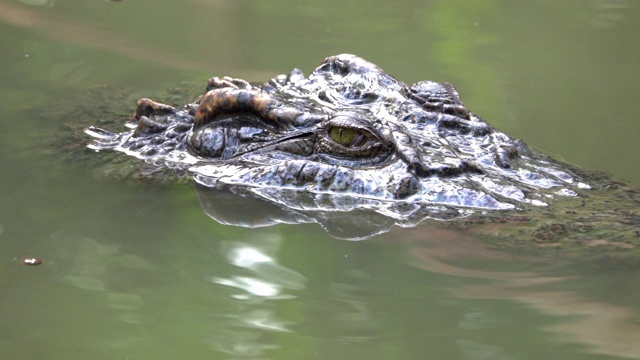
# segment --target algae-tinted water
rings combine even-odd
[[[207,77],[227,75],[260,82],[298,66],[307,73],[327,56],[345,52],[359,54],[407,83],[428,79],[455,83],[466,105],[502,131],[581,167],[605,171],[632,183],[640,183],[636,112],[640,58],[637,43],[640,5],[630,1],[513,2],[495,1],[478,3],[461,1],[318,3],[253,1],[0,1],[0,192],[0,357],[5,358],[88,359],[299,358],[586,359],[639,358],[640,268],[607,260],[586,264],[553,256],[533,258],[495,248],[469,234],[426,227],[398,228],[363,242],[336,240],[318,225],[281,225],[253,229],[217,224],[202,211],[194,186],[124,181],[100,173],[99,160],[86,171],[48,144],[55,143],[71,152],[83,145],[51,139],[105,119],[126,118],[139,98],[161,94],[184,81],[204,86]],[[43,265],[24,266],[21,257],[42,257]]]

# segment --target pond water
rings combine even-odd
[[[0,314],[0,356],[4,359],[420,359],[640,359],[640,266],[603,261],[587,263],[552,255],[529,257],[493,247],[469,234],[423,226],[398,228],[364,241],[334,239],[318,223],[249,228],[221,224],[206,216],[193,184],[172,185],[120,180],[100,173],[99,161],[85,171],[53,146],[55,137],[133,111],[137,98],[152,97],[184,82],[203,86],[209,77],[227,75],[261,82],[297,67],[308,73],[330,54],[356,53],[408,83],[426,79],[455,83],[466,105],[502,131],[580,167],[604,171],[633,184],[640,184],[640,126],[635,109],[640,91],[640,3],[629,0],[579,0],[558,2],[464,1],[344,2],[169,0],[0,0]],[[40,266],[22,266],[21,258],[34,256],[44,259]]]

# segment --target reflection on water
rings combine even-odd
[[[600,28],[611,28],[623,22],[627,17],[626,13],[629,7],[629,0],[592,0],[592,6],[595,13],[592,18],[591,22],[593,26]]]
[[[12,355],[20,353],[37,354],[73,338],[74,347],[93,358],[110,358],[99,354],[117,354],[124,358],[202,357],[216,355],[226,358],[300,358],[300,354],[314,354],[303,358],[419,358],[421,353],[436,358],[521,358],[539,348],[541,358],[582,358],[589,353],[640,358],[636,345],[640,330],[632,321],[638,314],[637,306],[601,300],[586,290],[597,288],[588,272],[564,269],[558,260],[521,257],[488,247],[487,243],[463,233],[432,228],[425,224],[410,229],[395,228],[368,241],[352,242],[332,239],[317,225],[302,224],[255,228],[221,226],[202,215],[202,223],[192,221],[200,211],[194,193],[185,201],[172,204],[191,213],[179,222],[188,226],[177,231],[166,224],[176,219],[171,216],[142,220],[139,208],[123,209],[123,218],[136,218],[135,231],[141,236],[127,236],[133,229],[123,232],[126,240],[57,233],[40,250],[49,250],[45,263],[38,267],[12,266],[12,283],[5,278],[2,285],[12,290],[0,299],[4,309],[15,309],[3,316],[19,326],[2,327],[0,350]],[[61,347],[53,358],[67,358],[72,349]],[[633,286],[633,272],[615,290]],[[151,192],[148,198],[138,197],[143,207],[160,193]],[[192,193],[193,189],[186,188],[182,196]]]
[[[510,300],[525,304],[538,312],[556,317],[564,320],[544,328],[558,334],[560,338],[585,344],[589,347],[589,353],[635,358],[640,358],[640,348],[637,341],[640,337],[640,325],[631,320],[638,316],[637,308],[595,301],[578,292],[565,289],[567,286],[580,288],[579,284],[589,280],[578,275],[547,275],[543,272],[535,271],[487,271],[486,268],[500,268],[500,263],[507,265],[515,263],[530,264],[532,260],[511,255],[488,248],[474,239],[454,233],[442,233],[426,243],[417,239],[409,240],[414,265],[427,271],[468,278],[490,280],[490,283],[474,283],[451,289],[455,296],[462,299],[489,299]],[[486,328],[487,317],[485,313],[468,313],[458,325],[463,330],[478,330]],[[489,266],[479,264],[473,267],[452,265],[466,260],[492,262]],[[492,345],[482,345],[492,354],[490,358],[499,353],[498,348]],[[540,259],[532,261],[542,264],[551,260]],[[462,340],[459,344],[466,348],[471,344]]]
[[[59,267],[69,270],[60,275],[64,282],[81,291],[77,292],[71,291],[70,293],[88,300],[86,313],[80,313],[79,316],[88,316],[96,306],[100,307],[104,306],[109,309],[107,319],[97,319],[106,329],[119,328],[119,332],[101,335],[105,348],[115,350],[122,351],[133,346],[140,341],[140,327],[144,322],[140,311],[145,304],[144,298],[139,289],[144,287],[144,279],[150,277],[158,269],[142,257],[137,255],[126,253],[120,245],[104,243],[85,237],[71,236],[67,234],[54,234],[51,241],[56,244],[56,249],[60,257],[56,262],[65,262]],[[135,276],[128,281],[123,281],[121,277],[131,276]],[[94,331],[87,333],[95,336]],[[68,295],[71,299],[75,295]],[[91,340],[91,335],[86,337]]]
[[[56,231],[39,248],[39,252],[46,255],[45,262],[36,268],[19,267],[14,270],[6,268],[11,274],[10,278],[3,279],[3,285],[11,289],[2,295],[3,321],[0,333],[0,355],[12,358],[68,358],[74,354],[84,354],[89,358],[103,359],[106,353],[118,353],[133,346],[141,341],[143,318],[141,311],[145,305],[145,298],[139,291],[157,268],[142,257],[125,252],[120,245],[101,242],[91,238]]]
[[[140,257],[129,254],[123,254],[117,245],[109,245],[101,244],[90,238],[77,238],[71,237],[74,241],[72,245],[68,244],[64,244],[66,249],[68,245],[74,249],[75,254],[71,262],[73,265],[65,279],[75,286],[82,289],[97,291],[107,291],[106,279],[110,268],[127,268],[141,270],[153,270],[156,268]],[[53,242],[61,243],[60,237],[54,236]]]
[[[303,276],[293,271],[278,265],[273,258],[266,255],[255,248],[243,244],[233,243],[233,248],[227,255],[230,264],[249,270],[256,275],[255,277],[235,276],[230,279],[212,278],[212,282],[244,290],[244,293],[238,294],[232,297],[242,300],[254,300],[258,298],[280,299],[292,297],[283,293],[283,289],[304,289],[303,285],[305,281]]]
[[[214,349],[230,354],[252,358],[265,356],[265,352],[280,347],[269,342],[266,335],[251,329],[257,329],[269,332],[290,332],[289,326],[293,323],[278,318],[275,308],[274,301],[285,301],[297,298],[295,294],[305,288],[306,278],[297,272],[278,264],[275,254],[282,241],[278,236],[265,236],[258,245],[239,242],[222,243],[223,252],[229,264],[234,267],[229,268],[231,274],[225,277],[218,274],[209,279],[212,283],[228,287],[235,290],[226,294],[235,300],[234,312],[227,314],[219,314],[223,319],[221,331],[211,338],[209,342]]]
[[[317,194],[293,189],[271,188],[254,188],[243,186],[227,186],[216,182],[205,185],[197,184],[196,188],[202,208],[209,217],[222,224],[252,228],[272,226],[279,224],[319,223],[332,237],[345,240],[363,240],[388,231],[395,225],[411,228],[428,219],[448,220],[461,219],[474,213],[469,209],[460,209],[443,206],[387,201],[333,194]]]
[[[55,0],[19,0],[20,3],[28,5],[37,6],[53,6],[55,2],[53,1]]]

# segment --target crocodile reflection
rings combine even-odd
[[[348,240],[363,240],[387,232],[396,224],[405,227],[412,227],[427,219],[450,220],[462,218],[472,214],[471,210],[457,209],[441,206],[430,206],[357,198],[346,196],[331,196],[308,193],[302,193],[292,190],[264,188],[250,188],[235,186],[211,187],[197,183],[196,188],[201,206],[207,215],[221,224],[251,228],[266,227],[279,224],[294,224],[317,223],[334,238]],[[196,175],[196,181],[203,179]]]

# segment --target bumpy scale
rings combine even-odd
[[[507,209],[533,205],[543,206],[554,196],[574,196],[579,188],[589,188],[560,163],[532,151],[522,142],[497,131],[481,118],[464,107],[455,88],[451,84],[423,81],[409,86],[387,74],[375,65],[353,55],[339,55],[328,58],[307,78],[296,68],[288,75],[279,75],[261,87],[229,77],[209,79],[205,94],[195,102],[176,108],[147,99],[140,100],[136,111],[130,122],[136,129],[118,134],[92,127],[86,131],[95,138],[90,146],[95,150],[113,149],[144,159],[156,165],[191,170],[199,183],[212,187],[225,184],[253,187],[297,189],[316,194],[337,194],[369,199],[489,209]]]

